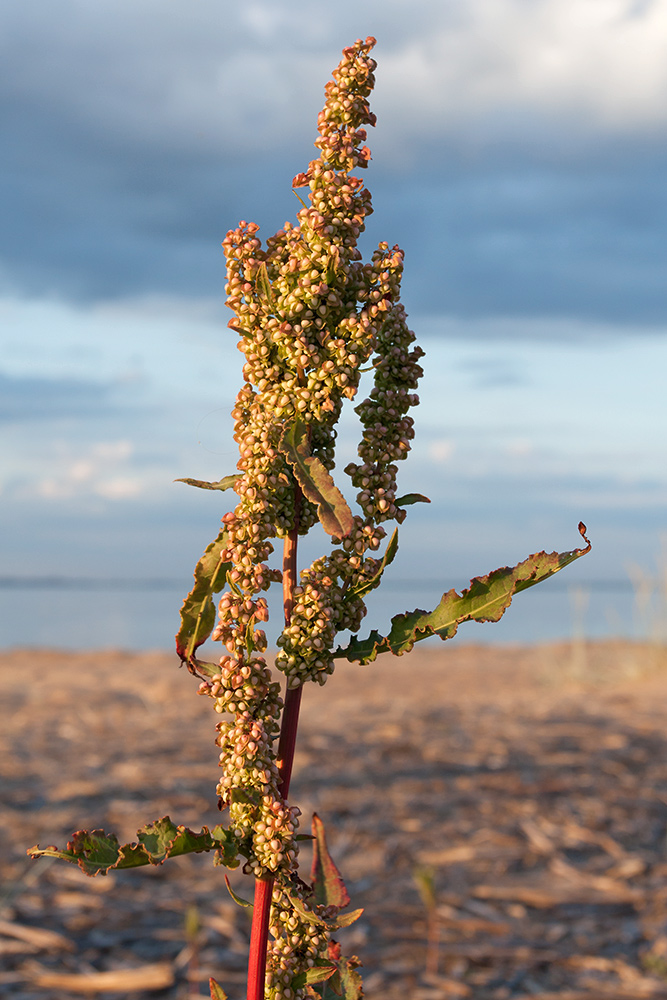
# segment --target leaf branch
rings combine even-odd
[[[587,538],[585,525],[581,521],[578,530],[586,543],[586,547],[562,553],[537,552],[514,567],[502,567],[483,577],[473,578],[469,587],[458,594],[453,588],[443,595],[437,607],[431,613],[420,609],[393,617],[391,630],[387,636],[381,636],[375,629],[366,639],[360,640],[355,636],[345,648],[338,647],[333,656],[365,664],[373,661],[379,653],[388,652],[398,655],[409,652],[417,641],[436,634],[445,641],[455,635],[460,624],[466,621],[497,622],[509,606],[514,595],[545,580],[590,551],[591,544]]]

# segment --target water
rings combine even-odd
[[[190,581],[180,585],[175,581],[15,580],[0,580],[0,647],[45,647],[78,650],[97,648],[136,649],[174,649],[173,638],[179,624],[179,609]],[[529,643],[583,637],[592,639],[614,637],[655,638],[660,621],[657,605],[638,606],[637,597],[629,581],[570,585],[554,579],[519,594],[498,624],[467,623],[461,626],[455,642],[512,642]],[[442,591],[440,583],[424,581],[393,582],[368,599],[369,612],[359,633],[363,636],[373,628],[386,632],[392,615],[418,607],[430,610],[436,606]],[[272,621],[279,621],[279,607],[272,607]]]

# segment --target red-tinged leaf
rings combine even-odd
[[[194,574],[194,587],[184,601],[180,612],[181,626],[176,636],[176,648],[181,661],[187,664],[190,671],[196,674],[201,671],[214,674],[219,668],[199,662],[194,654],[210,635],[216,621],[216,610],[212,595],[223,590],[226,584],[227,574],[232,565],[222,561],[221,554],[227,544],[227,531],[223,528],[213,542],[209,544],[197,564]]]
[[[403,507],[420,503],[431,503],[430,499],[422,494],[414,493],[410,493],[397,498],[394,501],[395,505],[399,507]]]
[[[313,894],[318,904],[331,905],[344,909],[351,901],[341,875],[329,853],[323,824],[318,815],[314,813],[312,823],[312,832],[314,837],[311,876]]]
[[[340,914],[335,919],[336,928],[341,928],[348,927],[359,919],[362,915],[364,911],[363,907],[355,910]]]
[[[315,988],[319,996],[324,1000],[333,1000],[334,997],[338,998],[342,997],[342,989],[340,973],[338,967],[332,976],[326,981]]]
[[[394,560],[398,547],[398,529],[395,529],[391,537],[379,566],[372,578],[350,589],[345,596],[362,596],[373,590],[380,584],[383,573],[387,566]]]
[[[355,526],[351,510],[340,492],[335,485],[329,472],[319,458],[310,454],[307,425],[297,417],[296,420],[283,431],[280,442],[280,448],[292,468],[297,481],[307,499],[317,505],[319,521],[329,535],[341,538],[347,536]]]
[[[299,989],[310,984],[323,982],[330,978],[337,970],[336,965],[316,965],[295,976],[292,982],[292,987]]]
[[[240,906],[244,908],[248,908],[252,909],[254,904],[235,893],[230,884],[228,877],[225,874],[225,883],[229,893],[233,900]]]
[[[336,965],[336,972],[327,985],[332,987],[335,994],[342,997],[346,1000],[357,1000],[363,996],[362,980],[360,974],[355,971],[362,964],[355,955],[348,959],[342,956],[340,944],[332,939],[328,946],[328,959]],[[321,991],[320,995],[325,999],[328,995],[326,985]]]
[[[514,595],[548,578],[590,551],[591,545],[585,534],[586,526],[580,523],[579,530],[586,543],[586,547],[563,553],[535,553],[513,568],[503,567],[483,577],[473,579],[469,587],[459,595],[454,589],[445,593],[434,611],[428,612],[418,609],[412,612],[395,616],[388,636],[382,636],[375,630],[363,641],[354,636],[348,646],[335,651],[334,656],[362,663],[372,662],[380,652],[390,652],[397,656],[410,651],[416,642],[434,634],[445,640],[455,635],[460,624],[466,621],[497,622],[509,606]]]
[[[169,857],[220,849],[223,841],[233,839],[233,835],[219,826],[210,831],[205,826],[198,834],[183,826],[175,826],[167,816],[138,830],[138,842],[120,845],[115,834],[105,834],[103,830],[77,831],[64,849],[50,846],[41,850],[37,844],[26,852],[32,857],[55,857],[77,864],[85,874],[92,876],[106,873],[111,870],[161,864]]]
[[[181,482],[201,489],[223,491],[234,488],[235,483],[243,476],[240,474],[234,474],[222,478],[221,480],[212,482],[199,480],[191,478],[178,478],[173,482]]]
[[[209,982],[210,996],[211,1000],[227,1000],[227,995],[214,978],[209,978]]]
[[[339,971],[342,989],[342,995],[345,1000],[358,1000],[363,997],[363,985],[361,976],[357,969],[359,962],[354,956],[349,960],[343,959],[339,964]]]

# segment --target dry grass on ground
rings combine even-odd
[[[366,668],[344,663],[326,688],[307,690],[292,794],[305,816],[316,810],[328,828],[330,847],[364,916],[344,934],[344,945],[363,959],[367,996],[373,1000],[461,998],[667,998],[667,759],[665,733],[667,658],[664,650],[624,643],[506,649],[452,644],[397,659],[385,656]],[[33,844],[64,843],[73,829],[101,827],[131,841],[140,825],[165,814],[195,828],[220,822],[214,795],[217,759],[210,702],[195,696],[195,683],[170,655],[17,651],[0,655],[0,689],[5,723],[0,739],[1,805],[0,995],[23,1000],[63,1000],[83,996],[182,999],[204,993],[208,974],[217,975],[232,1000],[242,998],[249,918],[228,896],[220,872],[205,855],[171,860],[163,866],[90,879],[65,863],[29,862],[24,850]],[[433,946],[427,972],[426,919],[414,877],[415,869],[432,873],[437,897],[437,971]],[[188,943],[184,926],[188,907],[201,928]],[[232,883],[243,896],[253,890],[237,872]]]

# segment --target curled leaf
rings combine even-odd
[[[395,505],[399,507],[403,507],[416,504],[417,503],[431,503],[430,499],[422,494],[414,493],[410,493],[397,498],[394,501]]]
[[[185,599],[180,612],[181,626],[176,636],[176,648],[181,661],[187,664],[190,671],[195,674],[201,671],[216,673],[217,667],[207,670],[205,665],[196,659],[196,651],[210,635],[215,623],[216,611],[212,596],[225,588],[227,573],[232,565],[221,560],[221,554],[227,545],[227,531],[223,528],[213,542],[209,544],[196,566],[194,574],[195,585]]]
[[[395,529],[391,537],[379,566],[372,578],[354,587],[347,591],[345,596],[362,596],[376,588],[379,584],[385,569],[394,560],[398,547],[398,529]]]
[[[354,527],[354,521],[352,513],[344,498],[335,485],[329,472],[319,458],[310,454],[307,425],[297,417],[294,422],[285,428],[280,439],[280,448],[292,468],[297,481],[307,499],[317,505],[318,516],[323,527],[329,535],[342,538],[348,535]]]
[[[234,488],[234,484],[241,478],[241,474],[237,474],[224,477],[221,480],[213,482],[205,481],[189,478],[178,478],[173,482],[181,482],[199,488],[209,490],[218,490],[223,491]]]
[[[220,849],[222,842],[234,836],[220,826],[210,831],[205,826],[199,834],[183,826],[175,826],[167,816],[140,829],[137,834],[138,842],[120,845],[115,834],[105,834],[103,830],[76,831],[64,850],[52,846],[42,849],[37,845],[27,850],[27,854],[32,858],[47,857],[59,858],[77,864],[86,875],[93,876],[107,873],[111,870],[161,864],[169,857]]]
[[[254,904],[235,893],[231,886],[228,876],[225,874],[225,883],[229,893],[232,898],[240,907],[252,909]]]
[[[341,983],[343,1000],[360,1000],[363,996],[363,989],[362,978],[357,969],[360,963],[356,956],[352,956],[349,960],[344,958],[339,962],[339,971]]]
[[[436,635],[445,640],[456,634],[459,625],[465,621],[492,622],[498,621],[509,606],[514,595],[548,578],[590,551],[591,545],[585,534],[587,527],[580,521],[579,531],[586,543],[586,547],[563,553],[535,553],[515,567],[502,567],[483,577],[475,578],[460,595],[453,589],[444,594],[434,611],[426,612],[420,609],[393,617],[389,636],[382,636],[375,630],[363,641],[354,636],[348,646],[335,651],[334,656],[364,663],[372,662],[379,653],[388,651],[400,655],[411,650],[416,642],[429,636]]]
[[[209,982],[210,996],[211,1000],[228,1000],[227,996],[215,979],[209,977]]]

